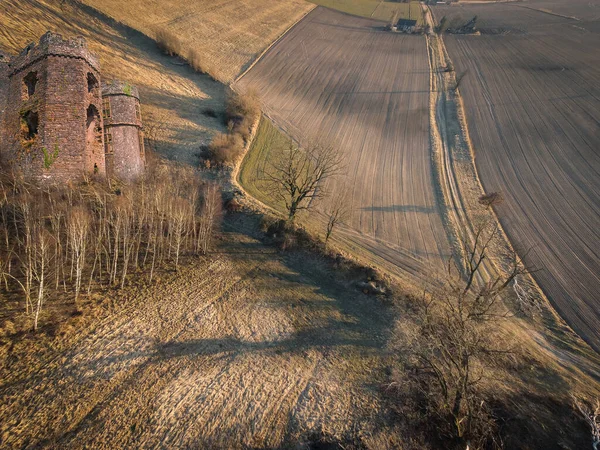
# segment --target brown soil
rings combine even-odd
[[[363,295],[318,258],[296,253],[281,255],[245,233],[256,226],[243,216],[229,222],[230,231],[223,233],[219,249],[164,280],[160,287],[129,288],[119,294],[109,293],[99,306],[84,309],[84,316],[62,325],[56,337],[34,336],[17,339],[0,369],[0,447],[118,448],[149,447],[208,448],[266,447],[273,448],[319,436],[329,442],[353,440],[369,436],[380,421],[383,410],[377,387],[385,380],[385,346],[393,314],[375,298]]]
[[[520,250],[532,249],[527,258],[528,266],[542,269],[533,275],[561,316],[596,350],[600,349],[598,293],[600,289],[600,258],[594,244],[600,241],[600,170],[598,122],[600,118],[598,84],[600,80],[600,61],[595,50],[600,44],[599,34],[593,31],[598,22],[598,15],[586,13],[591,2],[562,2],[529,2],[529,6],[550,8],[551,14],[510,4],[456,8],[436,7],[436,16],[480,17],[482,36],[447,35],[445,40],[458,72],[469,71],[461,86],[479,174],[486,191],[503,191],[505,202],[496,209],[501,222],[514,246]],[[578,15],[578,20],[564,17]]]
[[[349,227],[340,231],[338,241],[362,254],[371,254],[399,276],[409,274],[422,281],[431,279],[431,273],[442,267],[450,252],[436,200],[429,146],[429,70],[425,40],[422,36],[411,36],[382,31],[383,22],[356,17],[319,7],[313,11],[278,42],[264,56],[234,87],[241,89],[254,89],[260,93],[264,109],[270,118],[300,142],[309,137],[316,137],[333,142],[342,149],[346,157],[353,212]],[[332,189],[344,180],[339,179],[327,186]]]

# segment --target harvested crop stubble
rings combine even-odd
[[[84,0],[85,3],[132,27],[153,38],[159,30],[164,29],[178,37],[184,52],[182,56],[187,58],[190,50],[195,50],[195,64],[211,71],[211,75],[223,82],[231,82],[262,51],[289,27],[313,7],[310,3],[299,0],[279,0],[275,1],[257,0],[198,0],[191,2],[176,0],[108,0],[96,1]]]
[[[439,267],[450,252],[436,201],[429,150],[429,71],[425,39],[421,36],[409,36],[381,31],[382,22],[354,17],[320,7],[313,11],[272,48],[236,85],[241,89],[254,89],[261,93],[261,101],[270,118],[301,143],[306,138],[316,137],[340,146],[346,159],[353,213],[349,229],[344,232],[344,240],[357,244],[417,276],[426,277],[431,275],[431,265]],[[340,177],[327,187],[335,191],[334,184],[344,182]]]
[[[409,19],[408,18],[417,20],[418,25],[423,25],[423,20],[422,9],[418,1],[412,1],[405,3],[400,3],[396,1],[366,0],[308,0],[311,2],[323,6],[351,14],[380,20],[389,21],[392,17]]]
[[[437,17],[459,15],[463,18],[478,15],[483,23],[481,36],[445,35],[448,50],[458,72],[468,70],[468,75],[461,85],[480,177],[487,192],[501,190],[506,200],[497,209],[502,223],[512,243],[521,251],[532,248],[527,260],[528,266],[543,269],[533,274],[558,311],[574,330],[596,349],[600,351],[600,297],[600,257],[598,253],[600,238],[600,135],[600,56],[597,51],[600,46],[600,34],[588,31],[594,24],[508,4],[457,8],[435,7]],[[519,33],[486,34],[487,27],[497,30],[519,29]],[[580,5],[571,5],[569,10],[578,11]],[[543,4],[532,2],[530,6]]]

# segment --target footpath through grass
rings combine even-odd
[[[424,21],[421,7],[419,2],[401,3],[387,1],[373,0],[308,0],[313,3],[358,16],[368,17],[389,22],[396,11],[398,14],[398,18],[410,19],[416,19],[418,25],[423,25]]]

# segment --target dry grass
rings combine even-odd
[[[175,60],[159,50],[153,40],[96,12],[87,6],[73,2],[62,2],[58,0],[5,0],[0,9],[0,49],[14,54],[49,30],[61,33],[65,36],[82,35],[87,39],[90,47],[100,57],[103,79],[121,78],[139,87],[142,103],[142,114],[144,118],[165,117],[167,121],[166,131],[160,142],[158,151],[169,158],[190,163],[198,163],[194,155],[201,144],[208,142],[215,132],[224,131],[225,127],[220,120],[201,114],[204,107],[223,112],[225,100],[225,91],[223,86],[183,65],[177,65]],[[145,124],[150,125],[151,119]]]
[[[192,2],[177,0],[130,0],[126,2],[119,0],[103,0],[99,1],[83,0],[89,5],[151,37],[156,37],[157,26],[168,31],[179,38],[183,49],[181,55],[188,58],[188,52],[194,50],[198,59],[202,61],[203,72],[210,70],[211,75],[223,82],[230,82],[248,66],[258,54],[314,6],[302,0],[280,0],[276,1],[254,0],[199,0]]]
[[[167,54],[171,56],[176,56],[181,54],[182,50],[182,45],[180,40],[177,35],[167,29],[158,29],[155,33],[155,39],[159,47]]]
[[[375,386],[384,382],[385,337],[391,324],[391,312],[376,300],[357,291],[344,280],[336,281],[329,265],[307,255],[281,254],[242,233],[226,232],[220,250],[182,270],[180,274],[164,280],[159,289],[150,286],[131,288],[120,294],[108,293],[83,309],[84,315],[62,325],[55,335],[17,340],[0,370],[0,432],[3,446],[18,447],[25,444],[66,448],[92,447],[97,448],[165,447],[196,448],[279,448],[292,443],[318,439],[330,442],[356,441],[374,432],[384,410]],[[229,226],[244,229],[248,225],[234,219]]]
[[[367,0],[308,0],[318,5],[327,7],[351,14],[385,21],[389,21],[393,17],[408,19],[409,18],[416,19],[419,26],[424,24],[422,11],[419,2],[414,1],[407,3],[400,3],[393,1]]]

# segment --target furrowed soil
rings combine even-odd
[[[60,33],[67,37],[78,35],[85,37],[91,50],[100,57],[102,80],[117,78],[125,80],[137,86],[140,92],[144,124],[147,130],[159,121],[164,123],[164,129],[153,146],[160,154],[174,160],[197,164],[199,159],[195,155],[201,145],[209,142],[214,132],[225,131],[220,119],[201,114],[205,108],[223,112],[225,99],[224,86],[205,75],[198,74],[188,66],[161,53],[153,40],[81,3],[56,0],[3,0],[0,7],[0,50],[14,54],[19,52],[32,41],[36,41],[48,30]]]
[[[463,98],[479,175],[486,192],[502,191],[506,201],[496,209],[500,220],[513,245],[523,254],[530,248],[526,261],[529,267],[542,269],[533,275],[557,310],[572,328],[598,351],[600,347],[600,332],[597,325],[600,317],[600,258],[598,246],[600,239],[600,95],[600,58],[596,50],[600,47],[599,2],[533,1],[521,4],[473,5],[458,7],[439,6],[434,8],[438,20],[445,14],[451,22],[459,22],[477,15],[480,35],[444,35],[446,46],[458,73],[468,72],[460,87]]]
[[[99,1],[83,0],[87,4],[151,37],[155,37],[158,30],[167,30],[179,38],[185,51],[196,50],[201,57],[202,65],[208,68],[213,76],[225,83],[231,82],[266,48],[315,6],[302,0],[279,0],[275,1],[257,0],[197,0],[190,2],[178,0],[103,0]],[[187,53],[181,56],[187,57]]]
[[[313,11],[271,48],[255,66],[236,83],[236,89],[244,90],[253,89],[260,93],[264,111],[283,130],[301,143],[314,137],[335,143],[343,151],[347,174],[328,184],[327,189],[334,191],[347,183],[353,211],[349,226],[338,232],[338,239],[356,254],[366,255],[370,261],[400,275],[430,281],[434,273],[443,266],[450,253],[447,239],[436,198],[429,144],[429,68],[425,37],[383,32],[384,22],[355,17],[320,7]],[[328,207],[325,202],[318,206],[316,215]]]
[[[54,338],[46,335],[22,337],[12,345],[0,368],[0,448],[40,447],[69,448],[274,448],[320,436],[327,442],[355,441],[372,433],[384,411],[378,389],[385,379],[385,347],[392,318],[391,311],[376,299],[362,294],[320,259],[297,253],[279,254],[247,234],[247,220],[231,219],[216,251],[164,279],[160,287],[131,287],[120,293],[106,295],[102,303],[57,330]]]

